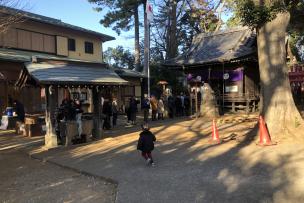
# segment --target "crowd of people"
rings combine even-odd
[[[189,94],[180,93],[180,94],[176,96],[172,95],[163,95],[158,98],[154,95],[149,96],[145,93],[144,97],[141,102],[134,96],[129,98],[129,100],[124,108],[119,108],[118,103],[116,98],[110,99],[103,102],[102,112],[104,116],[104,129],[110,129],[117,125],[117,121],[118,113],[126,113],[127,117],[127,123],[131,125],[136,125],[136,118],[140,107],[143,113],[144,122],[148,124],[148,121],[164,120],[166,118],[171,118],[185,116],[190,116],[195,110],[195,101],[194,97]],[[201,95],[198,91],[198,103],[202,102],[201,101]]]
[[[171,118],[185,116],[190,116],[193,111],[191,108],[191,101],[192,103],[192,108],[195,104],[194,98],[189,95],[182,93],[176,96],[172,95],[163,95],[158,98],[152,94],[150,98],[146,93],[141,101],[135,97],[130,97],[128,101],[125,106],[121,107],[118,104],[117,97],[107,98],[101,97],[101,117],[103,120],[103,130],[109,130],[113,128],[117,125],[118,113],[125,113],[127,116],[127,123],[130,125],[135,125],[136,121],[137,115],[140,109],[142,110],[144,119],[144,123],[148,123],[150,121],[163,120],[166,118]],[[81,115],[82,111],[81,108],[81,104],[79,100],[71,101],[73,100],[63,100],[61,105],[59,109],[61,113],[59,115],[58,119],[72,120],[76,120],[77,115]]]

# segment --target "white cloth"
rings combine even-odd
[[[76,114],[76,120],[78,128],[78,133],[79,137],[81,137],[82,131],[82,123],[81,119],[82,115],[83,114],[80,113]]]
[[[6,130],[8,126],[8,117],[6,116],[2,116],[0,130]]]
[[[153,20],[153,10],[152,6],[149,2],[148,0],[147,0],[146,5],[146,11],[148,23],[151,23]]]
[[[165,109],[164,108],[164,104],[162,100],[160,99],[158,102],[158,107],[157,105],[158,109],[158,113],[164,113]]]

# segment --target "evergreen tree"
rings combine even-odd
[[[89,2],[97,5],[97,8],[94,8],[98,11],[102,11],[104,8],[108,8],[109,10],[100,22],[102,24],[106,27],[110,27],[114,30],[119,34],[123,31],[128,31],[134,27],[135,33],[135,49],[134,53],[136,70],[140,70],[140,58],[139,35],[139,25],[140,27],[139,19],[138,8],[143,2],[143,0],[88,0]]]
[[[122,46],[117,46],[119,47],[113,48],[109,47],[104,53],[104,59],[111,67],[116,68],[123,68],[134,69],[134,57],[130,51],[129,50],[125,50]]]

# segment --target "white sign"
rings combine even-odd
[[[236,85],[232,86],[226,86],[225,88],[225,92],[238,92],[238,86]]]
[[[225,73],[224,75],[223,73],[223,79],[225,80],[229,79],[229,73]]]

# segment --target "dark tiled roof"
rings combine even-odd
[[[109,85],[121,85],[129,83],[120,77],[112,70],[103,67],[97,64],[94,65],[90,64],[84,64],[65,62],[60,63],[42,62],[37,63],[26,63],[26,68],[28,72],[38,83],[43,84],[81,84],[104,85],[102,84]]]
[[[94,35],[100,38],[103,42],[112,40],[116,39],[114,37],[97,32],[90,30],[77,26],[62,22],[61,20],[44,16],[17,9],[12,8],[3,6],[0,6],[0,13],[15,14],[19,14],[23,16],[27,19],[53,25],[61,27],[67,28],[78,31]]]
[[[225,62],[249,56],[256,53],[256,34],[252,30],[248,28],[243,27],[234,29],[209,33],[203,33],[198,35],[194,38],[191,46],[188,52],[171,60],[168,60],[165,65],[172,66],[186,66],[207,64],[221,62]]]
[[[124,77],[132,77],[139,78],[143,78],[147,77],[141,72],[139,72],[137,71],[124,68],[115,68],[113,69],[119,76]]]

